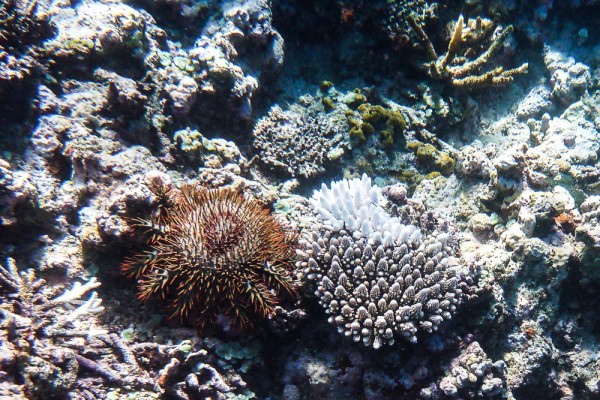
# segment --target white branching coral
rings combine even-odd
[[[140,369],[130,349],[115,333],[111,333],[96,324],[95,314],[102,312],[104,308],[98,294],[93,290],[101,285],[94,277],[83,283],[77,282],[62,294],[53,298],[55,290],[43,280],[37,277],[34,269],[20,270],[13,259],[9,258],[0,263],[0,357],[0,368],[4,372],[0,378],[0,398],[5,398],[7,393],[11,393],[10,398],[15,397],[17,392],[27,393],[27,398],[63,398],[74,393],[90,392],[89,381],[79,377],[83,371],[90,372],[119,387],[144,388],[150,389],[154,386],[153,379]],[[105,398],[105,396],[96,394],[93,398]],[[113,354],[111,348],[115,349],[121,355]]]
[[[98,282],[94,276],[88,282],[83,285],[79,282],[75,282],[70,290],[66,290],[62,295],[52,300],[53,303],[67,303],[76,300],[80,299],[85,293],[92,289],[100,286],[100,282]]]
[[[80,324],[78,320],[89,314],[95,314],[103,311],[102,301],[94,290],[86,301],[80,299],[91,290],[100,286],[100,282],[93,277],[83,285],[79,282],[75,282],[70,290],[66,290],[63,294],[51,300],[40,301],[41,297],[38,293],[45,282],[36,278],[32,269],[20,274],[13,259],[8,258],[6,268],[0,265],[0,287],[9,287],[24,304],[33,303],[27,308],[31,311],[29,316],[23,316],[13,313],[5,307],[0,307],[0,311],[17,322],[22,321],[18,325],[35,330],[42,329],[46,335],[64,334],[65,325],[72,324],[75,328],[79,328]],[[87,323],[85,328],[97,334],[107,334],[106,330],[96,329]],[[52,322],[45,320],[44,315],[53,315]]]
[[[385,344],[392,345],[398,335],[411,342],[416,342],[418,331],[430,332],[437,329],[440,323],[451,318],[461,298],[466,284],[458,267],[452,265],[451,260],[455,253],[455,240],[445,223],[426,231],[415,224],[405,224],[385,210],[386,200],[380,188],[371,185],[371,180],[364,174],[362,179],[344,180],[331,184],[314,193],[311,202],[322,223],[318,228],[304,235],[298,255],[297,267],[302,271],[305,278],[316,285],[316,295],[329,316],[329,322],[337,326],[339,332],[376,349]]]
[[[393,244],[394,238],[400,238],[403,242],[408,240],[412,242],[420,240],[420,230],[414,225],[403,225],[398,218],[391,217],[385,209],[387,201],[382,194],[381,188],[371,185],[371,180],[364,174],[361,180],[355,179],[332,182],[330,189],[323,183],[320,191],[316,191],[310,201],[327,228],[339,231],[345,229],[350,231],[355,239],[364,238],[370,239],[371,244],[375,241],[382,241],[387,245]]]
[[[104,306],[101,306],[102,300],[98,298],[97,292],[93,291],[87,301],[80,300],[82,296],[83,296],[92,289],[100,286],[100,281],[99,283],[94,276],[88,282],[82,285],[80,282],[75,282],[70,290],[66,290],[62,295],[50,301],[53,304],[62,303],[68,309],[72,309],[72,311],[64,317],[65,322],[71,322],[86,314],[93,314],[98,313],[104,310]],[[104,330],[94,330],[95,334],[104,333],[108,333]]]

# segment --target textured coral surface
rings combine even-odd
[[[376,349],[385,344],[394,345],[394,334],[413,342],[417,342],[416,331],[433,332],[442,321],[450,319],[461,299],[461,274],[458,267],[449,265],[449,257],[455,253],[447,225],[424,233],[416,225],[403,225],[399,218],[390,216],[383,207],[385,200],[379,188],[372,186],[369,178],[364,174],[362,179],[345,180],[331,183],[331,188],[324,187],[313,195],[312,204],[325,223],[322,231],[313,231],[303,242],[304,248],[297,251],[301,260],[297,264],[309,281],[316,281],[316,294],[329,317],[329,321],[338,327],[338,331]]]

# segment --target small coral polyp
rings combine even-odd
[[[280,295],[295,296],[294,282],[289,271],[293,265],[291,261],[295,250],[296,234],[277,219],[264,205],[229,188],[206,189],[196,185],[185,185],[179,190],[159,184],[152,184],[150,188],[160,201],[156,215],[147,220],[137,220],[135,227],[145,235],[149,249],[125,260],[122,267],[124,274],[138,280],[139,298],[145,301],[154,298],[166,300],[171,311],[171,317],[193,321],[201,330],[213,324],[218,314],[228,315],[236,326],[247,327],[255,320],[263,318],[272,313]]]
[[[316,285],[316,294],[329,317],[329,322],[337,326],[339,332],[376,349],[386,344],[394,345],[396,335],[414,343],[419,331],[433,332],[441,322],[451,318],[461,300],[464,286],[462,273],[448,261],[455,253],[454,238],[446,224],[428,232],[415,225],[406,225],[386,211],[386,200],[379,187],[371,185],[371,180],[364,174],[362,179],[344,180],[332,183],[330,189],[324,185],[311,199],[312,205],[322,221],[320,228],[306,234],[300,242],[297,266],[308,281]]]

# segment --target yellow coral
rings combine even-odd
[[[394,142],[394,138],[403,132],[407,127],[406,121],[399,111],[381,106],[368,103],[362,103],[357,109],[358,116],[354,113],[347,114],[348,121],[351,126],[350,136],[359,141],[365,141],[367,136],[378,130],[380,134],[382,146],[387,149],[391,148]]]
[[[487,42],[498,26],[495,22],[478,18],[474,20],[470,20],[465,24],[463,17],[459,16],[445,54],[439,58],[430,39],[413,17],[409,15],[409,21],[426,50],[429,61],[425,64],[428,74],[435,79],[447,79],[452,86],[465,88],[469,90],[510,83],[514,80],[514,76],[526,73],[529,65],[525,63],[518,67],[506,70],[502,67],[498,67],[486,72],[480,72],[481,68],[488,64],[490,60],[499,50],[513,30],[512,24],[505,28],[489,45],[486,49],[481,52],[482,43]]]

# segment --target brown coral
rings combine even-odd
[[[242,327],[249,325],[255,317],[265,317],[271,313],[278,302],[278,294],[294,295],[294,282],[289,272],[295,249],[296,235],[273,216],[268,209],[255,200],[244,197],[232,189],[205,189],[195,185],[185,185],[179,190],[155,184],[151,188],[160,201],[156,215],[147,220],[138,220],[135,225],[146,232],[149,249],[125,260],[122,267],[125,274],[138,280],[139,298],[146,301],[153,297],[168,300],[172,317],[193,320],[200,329],[213,323],[218,314],[224,314],[232,318],[236,325]]]
[[[447,52],[442,56],[438,56],[429,38],[413,16],[409,16],[408,20],[425,49],[429,60],[425,65],[430,76],[435,79],[446,79],[452,86],[465,88],[469,90],[510,83],[514,80],[514,76],[526,73],[529,65],[525,63],[518,67],[507,70],[500,66],[483,73],[481,70],[500,49],[513,30],[512,24],[502,30],[494,40],[490,40],[497,28],[497,22],[480,18],[469,20],[465,23],[461,15],[456,22],[452,36],[449,42]]]

